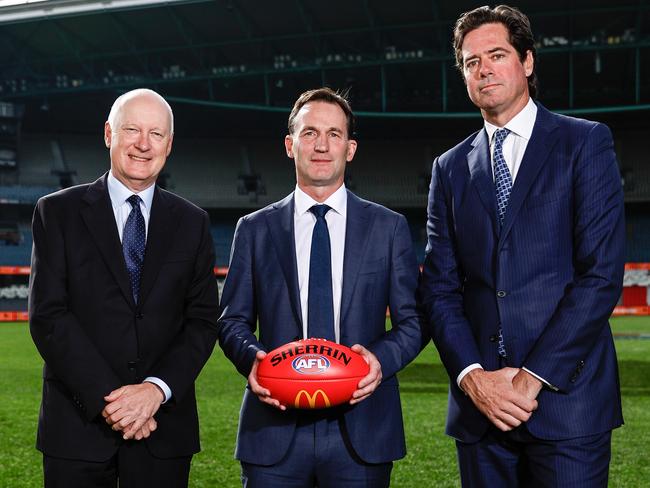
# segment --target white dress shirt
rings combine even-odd
[[[537,113],[537,107],[533,100],[529,98],[528,102],[524,108],[509,121],[503,127],[511,131],[503,142],[502,148],[504,159],[512,177],[513,187],[523,159],[524,154],[533,131]],[[484,127],[489,141],[491,162],[493,178],[494,180],[494,133],[500,128],[484,120]],[[483,369],[479,363],[472,363],[461,371],[457,378],[457,383],[459,387],[463,378],[471,371],[475,369]],[[548,386],[554,389],[548,382],[523,366],[523,369],[534,376]]]
[[[319,203],[296,186],[294,193],[294,231],[298,278],[302,316],[303,332],[303,338],[308,338],[308,306],[309,274],[312,234],[316,221],[316,217],[309,209]],[[347,192],[344,184],[322,203],[332,207],[325,216],[330,238],[334,326],[336,342],[340,342],[340,311],[343,274],[343,263],[345,244],[347,207]]]
[[[526,148],[532,134],[537,113],[537,107],[531,98],[524,108],[508,122],[503,127],[511,131],[504,140],[502,147],[504,159],[511,175],[513,184],[514,185]],[[484,120],[484,127],[490,142],[490,153],[494,180],[494,133],[500,128]]]
[[[147,236],[150,213],[153,199],[155,186],[153,184],[141,192],[136,193],[129,189],[113,175],[112,170],[108,173],[107,183],[108,191],[117,226],[120,242],[122,242],[124,226],[132,209],[131,204],[126,200],[135,193],[141,198],[140,209],[145,221],[145,231]],[[163,392],[165,397],[163,403],[167,402],[171,398],[172,394],[171,390],[167,384],[159,378],[155,377],[147,377],[143,382],[149,382],[157,385]]]

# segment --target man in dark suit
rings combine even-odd
[[[244,487],[358,487],[388,487],[393,460],[405,456],[405,443],[396,373],[418,354],[422,340],[416,301],[418,269],[405,217],[355,196],[344,188],[345,165],[353,159],[358,144],[352,138],[354,119],[347,100],[327,88],[304,92],[297,100],[289,118],[289,133],[285,140],[287,155],[295,161],[297,184],[295,191],[280,201],[242,218],[237,225],[228,274],[223,293],[220,326],[220,346],[248,382],[241,409],[236,456],[241,462]],[[370,364],[370,373],[360,383],[349,405],[313,411],[288,410],[257,383],[256,369],[266,352],[298,338],[323,337],[351,346]],[[385,331],[386,306],[390,307],[392,329]],[[259,322],[259,339],[253,334]]]
[[[213,270],[214,255],[207,214],[185,200],[154,185],[172,147],[173,117],[170,107],[161,96],[151,90],[134,90],[116,99],[105,127],[105,141],[110,150],[111,170],[95,182],[63,190],[40,199],[34,212],[32,269],[29,306],[31,335],[45,362],[43,392],[36,447],[43,452],[46,487],[115,487],[119,478],[119,487],[187,487],[191,456],[199,451],[198,424],[194,387],[195,380],[214,347],[217,336],[218,300]]]
[[[462,486],[607,486],[611,431],[622,424],[616,356],[608,319],[621,293],[624,259],[624,210],[622,189],[610,131],[602,124],[554,114],[532,100],[536,94],[534,40],[527,17],[517,10],[504,5],[494,8],[482,7],[461,15],[453,32],[457,63],[471,99],[481,110],[485,127],[433,161],[428,208],[428,243],[420,292],[431,326],[432,335],[451,379],[447,433],[456,439]]]

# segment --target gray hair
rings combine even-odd
[[[108,116],[108,123],[112,130],[114,129],[116,118],[123,105],[128,101],[139,96],[146,95],[154,96],[156,98],[166,107],[169,115],[170,129],[170,133],[174,134],[174,118],[172,109],[168,102],[158,93],[152,90],[144,88],[136,89],[127,92],[118,97],[114,102]]]

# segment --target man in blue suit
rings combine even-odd
[[[353,159],[358,144],[353,139],[353,115],[347,101],[328,87],[304,92],[296,102],[289,118],[289,134],[285,138],[286,153],[295,162],[297,185],[294,192],[282,200],[242,218],[237,225],[222,301],[220,344],[228,358],[248,380],[241,409],[236,454],[242,465],[242,479],[244,487],[388,487],[393,461],[405,456],[405,441],[396,373],[419,353],[422,337],[416,301],[418,270],[406,218],[379,205],[358,198],[344,187],[345,165]],[[360,382],[348,406],[311,411],[288,410],[257,383],[256,370],[265,353],[288,342],[313,336],[330,338],[359,352],[370,365],[370,373]],[[387,305],[391,312],[392,328],[386,332],[385,321]],[[253,335],[258,324],[259,338]]]
[[[545,486],[598,487],[607,485],[611,430],[623,424],[616,356],[608,319],[621,293],[624,259],[624,210],[622,189],[610,131],[602,124],[551,113],[534,100],[536,93],[534,40],[527,17],[517,10],[503,5],[494,8],[482,7],[463,14],[456,23],[454,37],[456,59],[472,102],[480,108],[485,127],[433,161],[428,207],[428,243],[420,291],[433,337],[451,379],[447,433],[456,439],[462,486]]]

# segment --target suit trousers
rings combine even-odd
[[[486,487],[514,488],[518,487],[535,488],[607,488],[608,471],[611,454],[611,431],[589,436],[563,440],[548,441],[536,438],[530,434],[524,424],[509,432],[503,432],[492,426],[481,440],[470,444],[456,441],[462,486],[474,488]]]
[[[115,455],[105,462],[96,462],[58,458],[43,454],[44,478],[44,488],[116,488],[119,484],[119,488],[147,488],[154,487],[177,488],[186,488],[188,484],[190,467],[192,456],[164,459],[156,458],[151,455],[144,441],[130,441],[124,442]]]
[[[392,463],[370,464],[359,459],[347,441],[342,415],[335,415],[324,411],[300,411],[297,427],[291,444],[286,455],[279,463],[269,466],[263,466],[242,462],[242,484],[244,488],[341,488],[385,488],[389,486]]]

